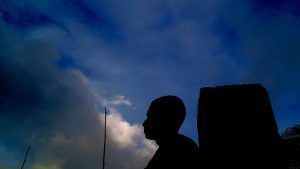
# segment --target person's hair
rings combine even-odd
[[[173,127],[178,131],[182,124],[185,118],[186,113],[186,109],[184,104],[182,100],[178,97],[177,96],[167,95],[168,96],[163,96],[156,99],[152,101],[151,106],[158,112],[160,117],[164,120],[165,120],[166,124],[170,125],[172,125],[168,127]]]

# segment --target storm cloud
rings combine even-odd
[[[93,88],[90,81],[79,69],[71,68],[62,68],[57,65],[57,61],[60,57],[60,53],[56,47],[50,43],[39,40],[23,40],[2,21],[0,26],[1,40],[1,64],[0,69],[1,89],[0,93],[6,96],[6,103],[1,115],[0,121],[1,131],[0,154],[1,158],[0,165],[6,168],[15,168],[20,166],[28,144],[32,146],[29,155],[27,163],[27,167],[36,169],[51,168],[57,169],[64,168],[98,168],[102,165],[103,135],[104,135],[103,112],[104,106],[108,106],[110,112],[108,116],[107,161],[107,168],[140,168],[144,166],[156,149],[156,145],[145,140],[141,126],[130,124],[123,119],[121,115],[117,110],[119,105],[127,105],[132,106],[132,103],[123,96],[119,96],[109,99],[103,99]]]

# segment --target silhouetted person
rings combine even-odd
[[[147,112],[147,118],[143,123],[144,131],[146,138],[151,140],[155,140],[159,147],[155,154],[148,164],[146,169],[170,169],[179,168],[186,169],[197,168],[198,162],[198,147],[196,143],[191,139],[185,136],[178,133],[179,129],[181,126],[185,118],[186,110],[183,102],[178,97],[174,96],[164,96],[153,100]]]
[[[268,168],[273,169],[280,169],[287,168],[287,162],[284,156],[285,149],[284,142],[280,137],[271,104],[267,91],[261,84],[248,84],[246,85],[232,85],[201,88],[198,106],[198,129],[200,156],[202,168],[224,168],[237,169],[241,168],[245,169],[264,169]]]

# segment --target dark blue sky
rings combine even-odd
[[[243,1],[235,0],[224,1],[218,0],[197,1],[193,0],[180,1],[175,0],[159,1],[147,0],[143,1],[135,0],[126,1],[112,0],[46,0],[42,1],[20,0],[0,0],[0,94],[5,93],[7,102],[5,109],[0,115],[0,168],[16,168],[20,163],[28,144],[33,144],[28,164],[29,168],[37,169],[51,167],[57,169],[66,168],[98,168],[101,164],[99,156],[102,149],[103,125],[102,121],[104,106],[108,107],[110,115],[108,159],[108,168],[141,168],[146,164],[156,148],[154,144],[145,140],[141,125],[144,120],[147,109],[152,100],[163,95],[177,95],[185,102],[188,113],[181,132],[197,142],[196,115],[200,87],[231,84],[252,83],[261,83],[268,89],[280,132],[289,127],[300,122],[300,9],[300,2],[295,0],[247,0]]]

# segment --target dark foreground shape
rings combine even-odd
[[[181,99],[175,96],[164,96],[153,100],[147,112],[147,118],[143,123],[144,131],[146,138],[155,141],[159,147],[152,159],[149,162],[146,168],[147,169],[198,169],[198,158],[199,160],[198,151],[198,147],[196,143],[191,139],[185,136],[178,133],[179,129],[184,121],[186,112],[185,106]]]
[[[235,169],[239,168],[264,169],[273,169],[277,168],[284,169],[288,168],[288,160],[292,157],[288,157],[287,154],[292,154],[294,148],[286,143],[280,137],[269,97],[266,89],[261,84],[246,84],[244,85],[233,85],[201,88],[200,92],[200,96],[198,104],[198,132],[200,152],[200,160],[201,168],[226,168]]]
[[[300,125],[295,125],[293,126],[288,128],[282,133],[281,137],[286,141],[286,145],[288,146],[286,153],[286,155],[288,159],[289,168],[292,169],[300,169]]]

